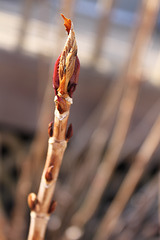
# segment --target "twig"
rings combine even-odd
[[[135,238],[136,233],[140,230],[141,226],[142,223],[149,210],[154,203],[158,192],[157,186],[158,174],[157,174],[148,182],[132,197],[131,206],[129,206],[119,222],[120,226],[118,231],[116,228],[116,235],[118,240],[128,239],[130,240]],[[117,224],[117,229],[118,227],[118,222]]]
[[[35,172],[37,172],[43,157],[45,155],[47,147],[47,138],[48,138],[45,127],[47,124],[50,118],[48,109],[52,106],[49,102],[51,98],[50,88],[50,84],[48,84],[46,88],[40,115],[39,117],[39,121],[38,121],[36,134],[30,148],[29,152],[25,158],[24,156],[24,160],[21,167],[21,173],[18,182],[15,195],[16,195],[15,200],[15,205],[12,213],[11,226],[11,239],[20,240],[21,240],[24,235],[25,230],[26,209],[26,198],[29,193],[31,190],[32,183],[34,176]],[[43,148],[38,147],[43,145]],[[34,166],[34,171],[33,168],[33,164]]]
[[[117,112],[117,108],[119,103],[124,85],[124,84],[121,78],[120,80],[113,84],[110,92],[109,96],[104,96],[102,103],[101,111],[102,109],[102,115],[98,107],[88,120],[85,126],[84,125],[80,131],[81,138],[83,136],[84,141],[86,144],[86,134],[85,129],[87,132],[87,125],[90,129],[91,122],[89,122],[96,113],[99,112],[99,123],[92,133],[90,137],[90,141],[88,151],[84,159],[82,164],[73,168],[74,165],[72,163],[72,172],[69,177],[69,180],[65,187],[66,190],[70,192],[71,196],[63,205],[62,214],[62,222],[61,227],[59,230],[60,235],[63,234],[64,229],[67,227],[76,205],[78,203],[77,198],[79,199],[79,195],[84,191],[85,191],[87,187],[90,183],[100,159],[101,154],[103,147],[104,147],[109,136],[109,128],[112,128],[115,116]],[[76,138],[78,142],[79,134]],[[81,151],[84,146],[85,145],[81,146]],[[89,173],[88,171],[89,168]]]
[[[136,36],[135,43],[132,50],[129,64],[127,73],[125,77],[128,82],[128,86],[126,88],[121,102],[117,119],[116,123],[110,143],[110,144],[98,169],[94,179],[88,192],[83,204],[73,217],[72,223],[78,226],[83,227],[86,223],[91,217],[94,213],[98,205],[102,195],[112,175],[114,170],[123,146],[126,138],[137,97],[140,83],[140,76],[139,67],[144,49],[144,45],[146,47],[154,26],[158,10],[159,0],[153,2],[152,0],[147,0],[149,1],[144,1],[143,12]]]
[[[103,0],[101,0],[97,2],[98,6],[99,14],[100,18],[98,20],[97,33],[96,31],[95,41],[95,45],[93,55],[93,59],[94,63],[97,63],[97,61],[101,53],[102,48],[103,48],[105,37],[105,35],[109,28],[110,24],[110,18],[115,1],[116,0],[111,0],[107,1]]]
[[[147,135],[148,131],[152,125],[154,121],[157,117],[159,113],[160,99],[160,97],[154,104],[151,108],[149,108],[147,112],[143,117],[143,119],[139,122],[138,123],[128,135],[124,146],[121,155],[121,159],[126,159],[129,154],[135,152],[142,143]]]
[[[114,119],[117,112],[116,111],[119,101],[121,98],[122,91],[123,89],[123,85],[121,81],[118,81],[111,91],[111,93],[106,100],[102,113],[99,117],[100,119],[99,123],[94,131],[93,131],[89,145],[88,151],[84,159],[83,160],[83,164],[76,169],[75,170],[73,174],[71,179],[72,185],[72,193],[74,197],[75,197],[80,194],[84,187],[93,177],[93,175],[99,162],[101,154],[104,148],[110,133],[109,128],[110,130],[113,126]],[[89,173],[88,171],[89,168]]]
[[[50,215],[54,210],[56,205],[55,201],[52,202],[53,195],[63,156],[68,141],[72,134],[72,129],[71,125],[66,133],[68,120],[70,109],[72,102],[72,95],[74,91],[77,84],[80,64],[77,55],[77,46],[74,32],[73,27],[71,20],[66,18],[62,15],[64,19],[64,24],[69,35],[68,36],[64,49],[59,57],[56,62],[54,72],[53,83],[56,95],[55,99],[56,107],[55,105],[54,126],[52,122],[48,128],[49,138],[47,158],[41,179],[39,190],[37,196],[33,193],[29,194],[28,199],[28,203],[31,209],[31,220],[29,232],[28,240],[35,240],[33,239],[43,240]]]
[[[24,41],[26,36],[26,32],[28,25],[29,19],[31,12],[32,8],[33,0],[25,0],[24,4],[23,2],[22,18],[20,29],[19,35],[18,38],[17,46],[17,50],[21,50],[21,49],[23,46]]]
[[[48,82],[45,86],[45,91],[43,83],[43,92],[40,85],[43,81],[44,84],[44,79],[48,78],[48,64],[45,70],[46,62],[46,57],[41,55],[38,60],[37,71],[38,75],[37,77],[39,80],[37,90],[37,97],[42,99],[42,91],[43,95],[42,103],[40,107],[40,114],[38,111],[38,121],[36,127],[35,134],[28,152],[27,155],[23,152],[23,157],[20,158],[24,160],[23,161],[20,168],[21,168],[20,174],[15,192],[15,202],[14,207],[12,212],[10,238],[13,240],[20,240],[24,237],[27,228],[26,223],[26,214],[28,209],[26,207],[26,200],[27,196],[31,190],[32,184],[35,179],[35,171],[36,173],[36,179],[40,180],[39,179],[41,173],[39,169],[41,169],[42,162],[47,150],[47,141],[48,137],[47,130],[47,126],[48,122],[50,122],[52,118],[50,110],[53,105],[50,100],[53,94],[52,90],[50,86],[50,80],[52,76],[53,66],[53,61],[50,68],[50,76]],[[45,20],[48,15],[47,8],[48,6],[43,7],[43,17]],[[44,35],[46,35],[46,31],[44,29]],[[43,148],[39,148],[39,146],[43,146]],[[44,4],[48,3],[45,0]],[[34,166],[34,171],[33,168],[33,164]]]
[[[63,165],[66,171],[66,168],[75,167],[74,171],[72,171],[73,175],[69,175],[70,180],[73,184],[73,178],[74,180],[75,190],[77,190],[76,186],[80,187],[78,183],[76,183],[78,180],[77,174],[79,175],[82,170],[82,172],[87,168],[85,164],[90,165],[92,164],[87,162],[91,161],[93,166],[94,159],[93,161],[89,156],[92,155],[96,156],[93,154],[92,149],[96,150],[95,149],[96,144],[100,145],[98,138],[100,135],[100,140],[103,145],[107,141],[113,120],[122,94],[122,90],[124,86],[122,79],[117,79],[119,80],[114,81],[111,86],[109,90],[109,94],[105,94],[100,102],[90,115],[86,121],[77,133],[72,140],[70,149],[66,152],[66,156],[70,159],[68,165],[70,166]],[[85,150],[88,145],[87,154],[83,160],[83,163],[81,167],[77,169],[77,163],[75,163],[75,159],[78,159]],[[83,177],[85,183],[86,180],[82,173]],[[74,191],[72,185],[72,193]],[[97,138],[94,137],[98,134]],[[105,134],[103,133],[105,129]],[[98,160],[99,162],[99,157]]]
[[[151,74],[149,71],[148,74],[150,78],[151,76],[151,78],[155,83],[159,83],[160,81],[160,75],[159,71],[160,65],[160,49],[159,52],[152,71]]]
[[[108,239],[117,223],[118,219],[135,189],[141,177],[144,172],[145,168],[148,163],[150,159],[160,142],[160,115],[159,115],[150,132],[136,156],[135,160],[130,169],[122,184],[121,185],[119,190],[115,198],[101,222],[94,240],[104,240]]]

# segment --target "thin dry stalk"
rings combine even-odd
[[[109,29],[110,23],[109,19],[110,19],[112,11],[115,1],[116,0],[111,0],[107,1],[103,0],[99,0],[97,4],[98,4],[99,15],[100,17],[98,21],[97,32],[96,31],[95,42],[94,46],[93,59],[94,63],[97,63],[97,59],[98,59],[101,53],[101,51],[103,47],[106,33]]]
[[[120,240],[129,239],[127,240],[135,239],[135,236],[139,231],[142,225],[141,225],[143,221],[150,209],[154,203],[158,193],[157,185],[158,175],[157,173],[150,181],[146,183],[146,185],[141,188],[132,198],[131,207],[127,207],[127,211],[121,219],[122,220],[117,223],[116,233],[117,239]]]
[[[128,201],[132,195],[137,185],[145,170],[145,168],[152,156],[160,142],[160,115],[159,115],[150,132],[140,149],[136,156],[135,160],[130,169],[122,184],[121,185],[119,190],[115,198],[101,222],[94,240],[105,240],[109,238],[115,227],[118,220]]]
[[[159,4],[159,0],[153,2],[152,0],[148,0],[143,2],[143,12],[139,26],[137,32],[135,43],[132,50],[128,69],[127,73],[125,77],[128,82],[123,97],[121,101],[118,115],[116,123],[110,143],[108,148],[100,165],[93,181],[85,199],[83,204],[73,217],[72,222],[79,227],[83,227],[92,216],[94,213],[98,205],[102,195],[112,175],[114,170],[123,146],[126,138],[136,101],[140,84],[140,77],[139,66],[141,65],[141,61],[144,49],[146,46],[151,35],[155,22],[158,11]]]
[[[48,150],[45,166],[42,175],[39,189],[37,197],[34,193],[29,194],[28,198],[28,202],[31,209],[31,220],[28,238],[28,240],[36,240],[34,239],[43,240],[44,238],[46,229],[48,221],[52,212],[54,211],[56,204],[52,199],[63,156],[68,141],[72,134],[72,129],[73,128],[69,127],[67,132],[67,126],[70,109],[72,102],[72,95],[74,90],[77,83],[79,72],[79,61],[77,55],[77,46],[73,26],[70,19],[67,19],[62,15],[64,19],[66,29],[69,34],[64,49],[61,54],[56,63],[54,73],[54,86],[56,95],[55,99],[56,107],[55,105],[54,123],[49,124],[48,131],[49,135]]]
[[[122,93],[123,87],[122,81],[118,81],[111,91],[111,95],[106,99],[106,105],[104,105],[104,108],[101,116],[100,117],[100,121],[96,129],[93,131],[89,145],[89,148],[82,165],[77,168],[79,169],[75,169],[71,177],[72,187],[72,194],[73,194],[75,198],[83,189],[87,182],[91,180],[95,171],[101,155],[106,143],[109,136],[109,129],[111,129],[113,124],[113,120],[116,114],[116,110]],[[108,106],[108,100],[110,104]],[[115,97],[112,96],[114,95]],[[89,173],[88,171],[89,168]]]
[[[126,159],[129,154],[136,151],[138,148],[143,142],[148,133],[148,129],[152,126],[154,121],[157,117],[159,113],[160,99],[160,97],[148,111],[147,112],[143,117],[143,118],[134,128],[128,135],[121,156],[121,159]]]
[[[98,146],[101,148],[106,142],[113,124],[113,119],[116,114],[120,99],[121,99],[122,92],[124,85],[123,78],[116,80],[111,86],[109,91],[109,95],[105,94],[100,102],[92,113],[91,113],[86,121],[77,133],[72,142],[70,150],[66,153],[70,160],[68,164],[70,166],[63,165],[66,171],[67,166],[70,170],[71,165],[74,170],[69,176],[70,180],[69,181],[73,183],[74,178],[74,188],[72,185],[72,194],[82,188],[80,186],[79,180],[85,183],[87,179],[84,175],[84,171],[87,170],[87,177],[92,171],[88,173],[87,166],[91,166],[95,167],[96,164],[99,160],[99,156],[98,151],[101,155],[101,152]],[[87,155],[83,160],[83,164],[77,168],[77,163],[75,163],[75,159],[78,159],[85,150],[87,145],[89,145],[87,151]],[[93,152],[97,147],[96,156]],[[92,157],[93,157],[98,160],[94,160],[93,161]],[[84,178],[81,180],[79,179]],[[79,174],[80,178],[78,176]],[[98,155],[98,159],[97,158]]]
[[[148,71],[148,74],[155,83],[159,83],[160,81],[160,74],[159,70],[160,66],[160,50],[157,57],[157,58],[152,71],[150,74]]]
[[[26,156],[23,156],[23,162],[21,166],[21,170],[20,175],[16,189],[15,193],[16,193],[14,208],[13,207],[11,222],[10,239],[14,240],[20,240],[23,238],[26,231],[26,215],[27,211],[26,204],[26,198],[30,191],[31,191],[32,183],[35,177],[35,172],[42,168],[41,167],[42,162],[46,153],[47,147],[47,141],[48,137],[47,130],[47,125],[50,120],[51,122],[51,114],[49,110],[53,106],[50,100],[52,97],[52,90],[50,86],[50,81],[47,82],[44,94],[42,104],[38,118],[38,122],[36,128],[36,132],[28,153]],[[44,56],[40,56],[38,60],[38,70],[37,68],[39,83],[38,81],[37,95],[40,99],[42,90],[40,85],[46,77],[46,73],[45,68],[46,59]],[[47,12],[47,8],[43,9],[43,16],[46,20]],[[35,178],[39,180],[40,173],[36,175],[39,176]],[[39,146],[43,146],[43,148],[39,148]],[[44,31],[44,35],[47,33]],[[33,169],[33,164],[34,166],[34,172]],[[23,154],[24,155],[24,151]]]
[[[31,12],[32,8],[33,0],[25,0],[25,2],[23,4],[22,16],[22,20],[20,28],[20,30],[18,38],[17,49],[19,50],[23,47],[24,39],[25,41],[27,26],[28,28],[29,19]]]
[[[123,113],[119,116],[118,121],[114,130],[114,132],[110,143],[109,150],[106,152],[101,164],[100,165],[91,185],[88,192],[84,202],[83,204],[73,217],[72,222],[81,227],[89,220],[95,211],[98,205],[102,195],[111,177],[117,162],[119,155],[124,143],[129,126],[129,125],[134,108],[138,92],[138,87],[137,85],[136,89],[132,88],[133,89],[129,88],[127,90],[126,97],[122,100],[120,108],[121,112],[123,108]],[[129,104],[129,107],[125,106]]]
[[[27,224],[25,224],[26,214],[27,209],[26,208],[26,198],[29,193],[31,189],[33,179],[35,172],[37,172],[40,165],[42,161],[42,159],[46,152],[48,135],[45,128],[50,118],[50,112],[45,110],[51,108],[51,103],[48,101],[51,99],[52,95],[50,89],[50,84],[48,84],[46,89],[42,107],[38,122],[36,134],[28,154],[25,158],[22,165],[21,170],[20,178],[19,179],[16,190],[15,205],[12,213],[11,226],[11,234],[10,238],[12,239],[21,240],[24,235],[24,233],[26,229],[23,227]],[[43,145],[43,148],[38,147]],[[33,164],[34,166],[34,172],[33,169]]]

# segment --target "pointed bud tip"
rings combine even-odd
[[[53,121],[49,123],[48,128],[48,133],[49,137],[52,137],[53,135]]]
[[[66,30],[68,33],[69,34],[71,27],[71,20],[67,18],[61,13],[61,15],[64,20],[64,25],[66,29]]]

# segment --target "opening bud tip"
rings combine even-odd
[[[68,33],[69,34],[71,27],[71,20],[67,18],[61,13],[61,15],[64,20],[64,25],[66,29],[66,30]]]

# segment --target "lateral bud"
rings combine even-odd
[[[53,213],[55,211],[57,204],[57,202],[53,200],[51,203],[50,207],[48,211],[49,214]]]
[[[67,131],[66,136],[66,141],[69,141],[73,135],[73,129],[72,124],[70,124]]]
[[[36,205],[38,202],[38,201],[37,197],[35,193],[30,193],[28,196],[28,205],[30,208],[32,212],[34,210]]]
[[[45,178],[47,182],[48,182],[52,181],[53,177],[52,176],[52,171],[54,167],[53,165],[49,167],[48,166],[46,173],[45,174]]]
[[[49,123],[48,128],[48,133],[49,137],[52,137],[53,135],[53,121]]]

